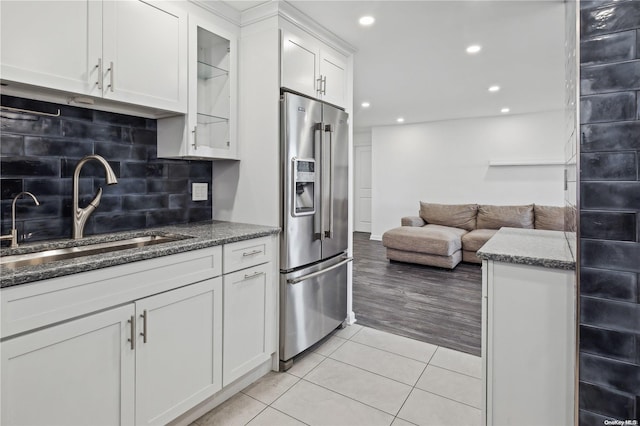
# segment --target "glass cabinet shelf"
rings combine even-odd
[[[197,65],[198,69],[197,71],[197,75],[199,79],[208,80],[214,78],[222,77],[224,76],[228,76],[228,71],[214,66],[201,61],[198,61]]]
[[[228,122],[229,118],[223,117],[215,116],[198,112],[197,115],[197,123],[200,124],[209,124],[224,123]]]

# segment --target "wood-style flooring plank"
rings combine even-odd
[[[353,287],[353,308],[358,324],[479,356],[481,339],[481,265],[461,263],[453,270],[396,262],[389,262],[386,258],[386,252],[381,242],[369,240],[370,234],[355,232],[354,238]]]

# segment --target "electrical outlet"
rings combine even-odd
[[[192,183],[192,201],[206,201],[208,198],[208,183]]]

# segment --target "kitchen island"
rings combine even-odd
[[[575,235],[563,232],[526,229],[502,228],[477,253],[483,261],[482,306],[483,413],[484,425],[560,424],[573,424],[576,338],[576,316]]]

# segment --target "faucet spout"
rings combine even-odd
[[[40,204],[35,195],[30,192],[24,191],[19,193],[13,198],[12,205],[12,225],[11,234],[6,235],[4,236],[0,236],[0,240],[10,239],[11,243],[10,248],[18,248],[17,236],[18,237],[17,233],[17,229],[15,224],[16,218],[16,202],[22,195],[26,195],[30,196],[33,200],[36,206],[39,206]]]
[[[79,178],[80,172],[85,163],[91,160],[95,160],[101,163],[105,170],[105,180],[108,185],[117,184],[117,179],[113,170],[105,159],[98,155],[87,155],[79,161],[74,171],[73,182],[73,219],[72,238],[77,239],[82,238],[85,224],[91,214],[98,207],[102,194],[102,188],[99,187],[95,197],[86,208],[79,208]]]

